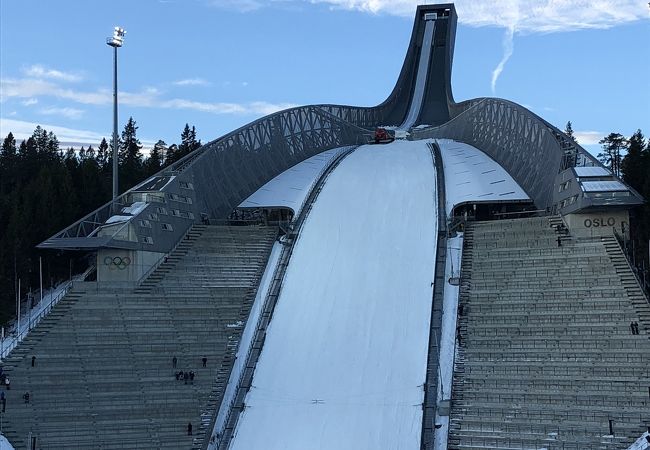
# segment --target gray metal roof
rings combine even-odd
[[[587,181],[585,182],[581,182],[583,191],[588,192],[603,192],[626,191],[630,191],[622,182],[618,181]]]
[[[603,167],[594,166],[592,167],[574,167],[575,172],[578,177],[595,177],[608,176],[612,176],[612,173]]]

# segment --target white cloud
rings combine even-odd
[[[74,108],[68,107],[59,108],[55,107],[47,107],[49,108],[44,108],[38,111],[42,114],[51,115],[62,116],[71,119],[78,119],[82,117],[85,111]]]
[[[24,106],[30,106],[38,103],[38,99],[34,98],[30,98],[21,102]]]
[[[295,107],[299,105],[288,103],[279,103],[257,102],[253,102],[248,105],[248,109],[251,113],[265,115],[271,114],[275,112],[290,108]]]
[[[204,102],[177,98],[173,99],[163,99],[161,91],[153,87],[148,87],[139,92],[119,92],[119,104],[138,107],[181,109],[187,109],[218,114],[267,114],[288,108],[297,106],[290,103],[270,103],[261,101],[248,103]],[[106,89],[102,89],[92,92],[77,91],[72,89],[63,88],[53,82],[33,79],[0,79],[0,88],[3,102],[9,98],[26,98],[31,99],[37,96],[49,96],[82,104],[99,105],[107,105],[112,104],[112,93]],[[57,111],[51,108],[51,114],[59,113],[70,118],[78,118],[82,112],[73,108],[62,108]]]
[[[48,69],[40,65],[33,65],[23,69],[23,72],[26,76],[36,78],[47,78],[61,81],[72,82],[80,82],[83,78],[79,73],[64,72],[53,69]]]
[[[61,142],[66,141],[97,145],[104,136],[109,136],[110,133],[101,134],[93,131],[73,129],[49,124],[29,122],[26,121],[0,118],[0,136],[4,137],[11,131],[18,142],[30,137],[38,124],[48,131],[52,131]]]
[[[212,84],[208,81],[200,78],[191,78],[189,79],[185,79],[173,82],[174,85],[181,86],[209,86]]]
[[[504,53],[501,60],[497,66],[492,73],[491,88],[493,95],[495,94],[496,90],[496,83],[505,66],[506,63],[512,55],[514,50],[514,43],[513,39],[514,35],[514,29],[508,28],[505,33],[503,40],[503,49]]]
[[[78,148],[84,146],[92,145],[96,148],[104,137],[109,141],[111,133],[109,132],[103,134],[94,131],[74,129],[50,124],[32,122],[2,118],[0,118],[0,135],[3,139],[11,131],[15,138],[19,142],[32,136],[34,129],[39,125],[44,129],[55,134],[60,144],[60,148],[64,149],[70,147]],[[148,139],[141,139],[143,154],[148,155],[149,150],[153,147],[155,141]]]
[[[264,2],[260,0],[208,0],[207,3],[209,6],[216,7],[222,9],[231,10],[241,12],[248,12],[258,10],[264,6]]]
[[[588,28],[606,28],[637,20],[648,19],[647,2],[643,0],[502,0],[498,1],[476,0],[456,0],[455,5],[460,23],[472,26],[494,26],[513,29],[518,33],[550,32],[569,31]],[[337,8],[362,11],[376,14],[381,13],[413,18],[416,7],[422,1],[416,0],[301,0],[311,3],[325,3]]]
[[[0,93],[4,102],[8,98],[34,98],[40,96],[50,96],[74,101],[78,103],[99,105],[104,104],[109,104],[112,100],[112,94],[107,90],[99,90],[95,92],[88,92],[78,91],[71,89],[63,88],[54,82],[31,78],[16,79],[4,78],[0,80]]]
[[[605,133],[600,132],[596,131],[575,131],[574,136],[577,140],[580,145],[599,145],[599,141],[605,136]]]
[[[202,102],[180,99],[174,99],[161,102],[159,106],[166,108],[179,109],[187,109],[218,114],[244,114],[267,115],[278,111],[296,106],[295,104],[287,103],[272,103],[264,102],[238,103],[230,103],[218,102],[216,103]]]

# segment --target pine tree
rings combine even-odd
[[[564,133],[575,142],[578,143],[577,139],[575,138],[574,133],[572,126],[571,121],[568,121],[565,128]]]
[[[180,158],[180,153],[177,145],[175,144],[171,144],[167,149],[164,161],[164,166],[167,166],[179,160]]]
[[[79,166],[79,162],[74,148],[69,147],[65,153],[63,161],[69,173],[74,174]]]
[[[4,159],[8,159],[15,158],[16,154],[16,141],[13,134],[10,131],[4,140],[1,148],[0,149],[0,158]]]
[[[96,156],[96,160],[99,167],[103,169],[107,166],[110,154],[109,146],[105,138],[103,138],[98,148]]]
[[[59,147],[59,143],[58,139],[53,132],[49,132],[48,134],[46,146],[45,151],[48,159],[55,159],[58,157]]]
[[[201,141],[197,141],[196,136],[196,128],[194,127],[190,128],[189,124],[186,123],[181,134],[181,143],[178,147],[178,150],[174,152],[169,156],[165,162],[166,164],[170,164],[177,161],[183,157],[189,154],[201,146]]]
[[[16,141],[12,133],[9,132],[0,149],[0,196],[5,192],[11,191],[15,178],[15,169],[17,154]]]
[[[141,151],[142,145],[138,139],[136,134],[138,128],[134,119],[130,117],[122,133],[119,154],[119,163],[120,167],[119,174],[120,181],[119,183],[120,191],[123,192],[127,190],[143,178],[143,160]]]
[[[642,132],[639,128],[627,141],[627,153],[621,163],[621,169],[624,181],[641,193],[643,190],[645,181],[650,175],[646,160],[648,159],[645,150],[646,142]]]
[[[34,139],[36,144],[36,148],[37,152],[42,153],[47,152],[48,146],[48,136],[47,131],[42,128],[39,124],[34,131],[32,136]]]
[[[141,142],[137,139],[137,128],[136,123],[132,117],[130,117],[121,134],[121,141],[119,145],[119,164],[137,164],[142,162],[142,156],[141,152],[142,146]]]
[[[162,167],[163,160],[165,156],[167,149],[166,143],[162,140],[158,140],[151,150],[149,158],[145,161],[146,171],[146,176],[152,175],[159,171]]]
[[[613,172],[616,176],[620,176],[621,162],[621,150],[626,149],[627,141],[620,133],[610,133],[609,135],[599,141],[603,148],[604,152],[597,155],[598,159]]]
[[[86,157],[89,159],[95,160],[95,151],[91,144],[86,151]]]

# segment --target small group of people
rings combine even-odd
[[[175,377],[177,381],[184,380],[184,384],[188,384],[188,379],[190,382],[192,385],[195,377],[195,373],[192,371],[187,372],[181,371],[177,371],[179,372],[175,372]]]
[[[177,381],[184,381],[184,384],[188,384],[188,380],[192,385],[195,377],[195,371],[185,371],[181,370],[179,371],[175,371],[174,375]],[[173,356],[172,361],[172,368],[176,369],[178,364],[178,358],[175,356]],[[201,359],[203,369],[207,367],[207,360],[208,362],[207,356],[203,356]]]
[[[639,326],[638,322],[634,321],[630,323],[630,328],[633,335],[639,335]]]

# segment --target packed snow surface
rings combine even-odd
[[[423,386],[425,382],[437,230],[435,176],[431,155],[425,142],[397,141],[391,144],[361,147],[344,159],[329,177],[303,226],[288,267],[283,286],[246,401],[245,409],[240,417],[231,449],[309,450],[420,449]]]
[[[0,435],[0,450],[14,450],[14,448],[6,438],[2,435]]]
[[[122,212],[125,213],[130,214],[134,216],[138,214],[144,210],[148,205],[148,203],[144,202],[134,202],[133,204],[127,207],[123,208],[122,207]]]
[[[109,224],[128,221],[134,216],[113,215],[115,216],[112,216],[106,220],[105,224]]]
[[[431,49],[435,28],[435,20],[427,20],[425,26],[423,44],[420,50],[420,55],[416,80],[416,84],[413,93],[408,114],[404,122],[399,128],[401,130],[407,130],[413,126],[417,119],[420,113],[425,90],[431,53]]]
[[[508,173],[508,172],[486,154],[474,147],[464,143],[446,139],[438,139],[437,142],[440,148],[445,177],[446,213],[450,215],[454,207],[462,203],[483,202],[531,200],[524,191]]]
[[[297,164],[269,181],[240,204],[238,208],[283,207],[290,208],[297,215],[311,188],[332,160],[342,152],[348,150],[348,146],[325,151]]]
[[[635,442],[635,443],[628,448],[628,450],[646,450],[650,448],[650,444],[648,440],[646,439],[650,434],[650,433],[646,432]]]

